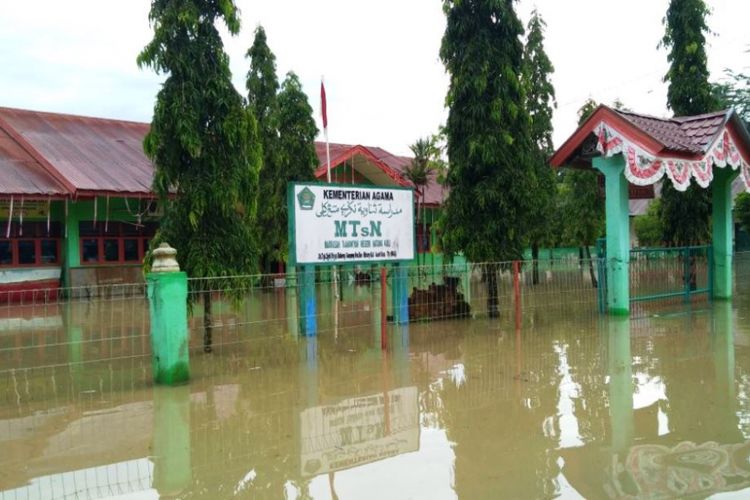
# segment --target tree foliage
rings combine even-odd
[[[157,96],[151,128],[144,141],[144,150],[155,165],[154,189],[165,208],[158,239],[177,247],[179,264],[192,277],[236,276],[253,272],[255,264],[250,230],[254,219],[259,152],[255,119],[245,108],[243,99],[232,85],[229,63],[215,22],[223,21],[232,35],[239,31],[239,18],[234,2],[229,0],[217,3],[186,0],[178,4],[167,0],[153,0],[149,17],[155,35],[138,56],[139,67],[147,66],[167,76]]]
[[[646,214],[634,217],[634,230],[640,246],[645,247],[657,247],[662,245],[663,241],[664,230],[661,220],[661,201],[657,199],[650,204]]]
[[[298,76],[293,72],[288,72],[282,85],[278,98],[279,114],[278,118],[279,130],[279,138],[280,184],[281,192],[276,194],[281,200],[280,218],[274,223],[286,233],[288,219],[287,206],[284,202],[286,194],[285,190],[288,182],[299,181],[312,181],[318,162],[314,141],[318,131],[307,96],[304,92]],[[287,255],[288,249],[287,234],[283,234],[281,248],[282,257]]]
[[[266,271],[270,271],[269,266],[271,261],[281,259],[283,246],[286,239],[286,228],[277,223],[283,217],[286,194],[286,186],[281,168],[279,137],[279,107],[277,94],[279,89],[275,58],[267,43],[267,37],[263,26],[257,26],[253,43],[245,55],[250,61],[250,67],[246,79],[246,87],[248,94],[248,106],[253,112],[258,122],[258,131],[262,148],[262,164],[259,178],[258,201],[258,220],[259,242]]]
[[[664,20],[665,30],[661,43],[668,51],[668,60],[670,67],[664,79],[668,84],[668,106],[678,116],[696,115],[716,110],[718,105],[708,79],[709,75],[705,45],[705,35],[709,32],[707,24],[708,9],[703,0],[671,0]],[[663,238],[665,242],[682,246],[705,242],[710,236],[711,192],[693,184],[683,193],[678,192],[669,181],[665,181],[662,190],[662,226],[665,231]]]
[[[523,46],[520,39],[524,29],[514,10],[514,0],[443,0],[443,9],[448,21],[439,52],[450,78],[449,88],[446,99],[449,113],[446,125],[447,149],[450,165],[446,181],[450,191],[442,216],[442,239],[445,251],[449,254],[461,252],[472,262],[494,262],[521,259],[523,249],[528,241],[528,226],[534,196],[533,148],[522,80]],[[488,290],[487,298],[488,314],[492,317],[498,316],[497,267],[492,264],[484,267],[484,275]]]
[[[155,165],[154,189],[166,211],[154,242],[167,241],[177,248],[180,265],[192,278],[248,275],[256,269],[252,230],[256,207],[257,179],[260,157],[255,118],[245,107],[243,99],[232,85],[228,58],[215,22],[223,21],[231,34],[239,32],[238,10],[232,0],[218,2],[153,0],[149,16],[155,35],[138,56],[139,67],[148,66],[168,76],[158,94],[150,130],[144,141],[144,150]],[[204,313],[204,350],[211,351],[211,286],[205,280],[190,282],[194,290],[203,291]],[[222,286],[240,296],[248,280],[232,278]]]
[[[664,21],[665,31],[661,43],[668,51],[667,61],[671,65],[663,80],[668,83],[668,105],[676,116],[684,116],[702,114],[716,109],[717,104],[714,98],[709,80],[709,73],[705,48],[706,34],[710,32],[706,21],[710,11],[703,0],[671,0]]]
[[[712,89],[714,97],[722,109],[730,108],[734,108],[746,126],[750,129],[750,75],[726,70],[727,79],[721,82],[712,84]]]
[[[519,38],[524,29],[514,10],[512,0],[444,0],[443,8],[448,21],[441,45],[440,56],[450,76],[450,83],[446,101],[450,111],[446,125],[447,149],[450,165],[446,181],[451,190],[443,214],[443,244],[448,253],[463,252],[470,261],[481,262],[520,259],[527,239],[527,225],[533,196],[532,147],[529,118],[525,108],[525,96],[520,77],[522,66],[523,47]]]
[[[750,233],[750,193],[742,193],[736,198],[734,211],[736,219],[747,233]]]
[[[533,198],[534,205],[532,210],[529,224],[533,266],[533,284],[538,283],[538,269],[539,249],[542,245],[549,244],[551,239],[553,213],[557,191],[555,175],[547,160],[554,150],[552,139],[552,123],[553,109],[556,105],[554,88],[550,80],[550,76],[554,68],[544,49],[544,29],[546,25],[536,9],[532,13],[528,26],[528,33],[524,50],[522,79],[526,94],[526,106],[530,117],[535,183]]]

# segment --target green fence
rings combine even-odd
[[[680,299],[687,304],[694,296],[701,295],[711,297],[713,282],[713,252],[711,246],[692,246],[688,247],[646,248],[632,249],[630,255],[630,302],[641,302],[671,299]],[[607,295],[606,250],[604,243],[600,241],[597,246],[598,264],[602,285],[598,291],[598,304],[600,313],[606,312]]]

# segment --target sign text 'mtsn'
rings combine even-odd
[[[329,189],[325,189],[323,192],[324,199],[329,200],[363,200],[367,201],[374,200],[380,200],[393,201],[394,199],[393,192],[386,191],[368,190]]]

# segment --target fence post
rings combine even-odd
[[[400,325],[406,324],[409,322],[408,299],[408,268],[397,263],[393,265],[393,307],[394,323]]]
[[[381,289],[380,306],[380,327],[381,349],[386,351],[387,347],[387,274],[386,267],[382,266],[380,269],[380,285]]]
[[[515,310],[515,314],[516,330],[520,332],[521,320],[521,308],[520,277],[520,262],[517,260],[512,263],[513,273],[514,296]]]
[[[187,312],[187,297],[188,289],[186,273],[179,271],[179,266],[175,258],[177,251],[163,242],[153,253],[154,261],[151,270],[147,275],[147,291],[149,302],[152,355],[152,365],[154,382],[158,384],[175,385],[188,381],[190,377]]]
[[[683,248],[683,269],[684,291],[684,302],[689,304],[690,300],[691,273],[690,252],[690,247]]]
[[[302,271],[298,276],[300,283],[300,299],[299,303],[300,311],[300,329],[303,336],[317,336],[317,310],[315,284],[315,265],[304,265]]]

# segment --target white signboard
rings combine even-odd
[[[360,262],[403,261],[413,260],[415,255],[414,212],[413,191],[409,189],[372,187],[331,184],[291,184],[288,191],[291,253],[296,264],[335,264]]]
[[[335,404],[310,408],[301,412],[301,474],[307,477],[351,468],[418,450],[420,429],[419,423],[418,392],[416,387],[404,387],[382,393],[347,399]]]

